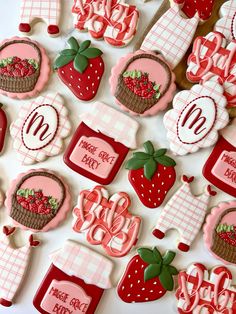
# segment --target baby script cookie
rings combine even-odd
[[[20,32],[29,34],[31,32],[32,24],[38,21],[43,20],[48,26],[47,31],[50,36],[54,37],[58,36],[60,32],[59,28],[59,24],[61,8],[61,0],[21,0],[20,19],[19,30]]]
[[[5,206],[7,207],[9,215],[12,219],[15,225],[19,226],[24,229],[28,229],[36,232],[40,231],[43,232],[56,227],[59,223],[65,219],[67,211],[70,209],[71,203],[71,196],[67,185],[62,178],[53,172],[45,169],[35,169],[21,174],[14,180],[13,180],[6,194]]]
[[[221,18],[216,22],[215,27],[215,31],[222,33],[226,38],[229,41],[236,40],[236,3],[234,0],[230,0],[230,1],[225,2],[222,6],[220,10],[220,16]]]
[[[68,116],[68,111],[64,104],[64,101],[59,94],[48,94],[45,96],[40,96],[29,104],[25,103],[20,110],[18,119],[11,124],[10,129],[10,133],[13,140],[13,146],[16,152],[18,158],[22,164],[27,165],[43,161],[48,157],[60,154],[63,148],[63,139],[69,135],[71,130],[71,125]]]
[[[236,119],[234,119],[229,126],[228,126],[221,131],[221,135],[209,157],[206,162],[203,168],[203,174],[207,180],[226,193],[236,197],[236,143]]]
[[[174,83],[175,77],[169,66],[165,61],[161,55],[146,51],[139,50],[134,53],[129,54],[121,58],[117,64],[112,68],[110,80],[111,92],[115,97],[117,102],[125,112],[127,111],[134,115],[138,115],[142,116],[153,115],[165,109],[170,101],[171,101],[176,88]]]
[[[4,226],[3,228],[3,232],[5,235],[4,239],[0,241],[0,303],[2,306],[9,307],[13,305],[15,295],[19,289],[22,283],[23,278],[27,270],[30,259],[31,247],[37,247],[41,242],[34,240],[33,235],[30,235],[28,244],[22,247],[18,248],[13,247],[9,238],[12,236],[15,231],[15,228]]]
[[[104,291],[112,287],[110,278],[112,271],[113,265],[111,261],[100,254],[80,244],[73,241],[68,240],[64,243],[63,247],[50,255],[51,265],[40,286],[34,298],[33,303],[36,309],[42,314],[55,313],[62,314],[79,313],[94,314]]]
[[[50,66],[48,57],[47,57],[45,49],[36,41],[32,41],[28,38],[13,37],[5,40],[0,44],[0,94],[13,98],[23,99],[32,97],[42,90],[49,78],[50,72]]]
[[[178,276],[178,280],[179,286],[176,293],[178,313],[182,314],[205,313],[236,313],[236,289],[232,284],[233,276],[229,269],[223,266],[218,266],[213,268],[210,273],[204,265],[199,263],[194,263],[188,267],[186,271],[181,271]]]
[[[75,38],[71,37],[68,41],[69,49],[62,50],[57,58],[54,63],[54,69],[57,70],[58,75],[61,80],[74,94],[78,98],[85,101],[92,100],[90,99],[94,98],[97,92],[104,72],[104,63],[102,57],[102,51],[96,48],[90,47],[91,41],[87,40],[79,44]]]
[[[115,257],[122,257],[129,253],[129,252],[138,240],[139,233],[141,222],[141,217],[131,215],[128,210],[131,203],[129,196],[123,192],[115,193],[110,198],[108,192],[103,186],[97,186],[89,190],[84,190],[80,192],[77,204],[73,211],[73,215],[74,219],[73,224],[73,230],[79,233],[85,233],[88,242],[93,245],[101,245],[108,255]]]
[[[229,202],[224,202],[219,204],[211,210],[211,213],[207,217],[206,222],[203,228],[204,232],[204,241],[207,248],[213,256],[220,260],[224,263],[236,264],[236,201]]]
[[[178,245],[178,249],[185,252],[189,251],[191,245],[198,233],[201,227],[205,217],[210,199],[211,196],[215,196],[216,192],[212,190],[210,185],[206,186],[205,192],[198,196],[193,195],[190,188],[190,183],[194,180],[194,176],[189,178],[183,174],[182,179],[183,184],[182,185],[167,203],[163,209],[155,227],[153,231],[153,235],[162,240],[165,236],[166,231],[171,229],[175,229],[179,232],[180,236],[179,244]]]
[[[218,138],[218,131],[224,128],[229,123],[229,116],[226,107],[227,103],[226,99],[223,95],[223,87],[216,82],[206,82],[202,85],[195,85],[189,90],[179,92],[175,97],[173,101],[173,108],[166,113],[163,120],[165,128],[167,129],[167,137],[170,142],[170,148],[173,153],[177,155],[185,155],[189,153],[193,153],[197,151],[201,148],[208,147],[214,144]]]
[[[167,150],[162,148],[155,151],[153,144],[149,140],[143,144],[145,152],[137,152],[133,153],[133,157],[126,162],[126,169],[129,169],[129,173],[128,177],[131,184],[135,190],[140,200],[146,207],[151,208],[155,208],[160,206],[164,200],[168,191],[169,191],[174,184],[176,179],[175,165],[176,165],[175,161],[165,154]]]
[[[98,0],[75,0],[72,9],[72,13],[74,17],[74,26],[77,30],[82,31],[87,30],[94,39],[104,39],[109,44],[116,47],[123,47],[130,43],[136,33],[137,26],[139,17],[139,13],[136,6],[128,4],[123,0],[112,0],[114,1],[106,0],[102,1]]]
[[[155,246],[154,249],[144,248],[139,248],[136,255],[130,260],[122,277],[117,287],[117,292],[120,298],[125,302],[130,303],[156,301],[165,295],[167,291],[173,291],[174,287],[174,283],[173,276],[178,274],[177,269],[173,266],[171,264],[174,259],[176,254],[171,251],[167,251],[163,257]]]
[[[72,169],[82,175],[100,184],[106,185],[112,182],[120,168],[130,148],[136,148],[136,134],[140,125],[134,120],[120,112],[100,102],[93,103],[93,105],[89,113],[87,113],[80,115],[81,122],[78,127],[64,155],[64,162]]]

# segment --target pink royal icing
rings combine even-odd
[[[216,31],[221,33],[225,36],[228,41],[231,41],[236,39],[236,2],[233,0],[229,0],[231,1],[227,1],[221,6],[220,13],[220,18],[216,23],[214,29]]]

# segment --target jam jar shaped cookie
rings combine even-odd
[[[112,271],[113,265],[111,261],[103,256],[80,244],[67,240],[62,248],[50,255],[50,259],[52,263],[45,277],[34,298],[33,303],[36,309],[42,314],[53,313],[82,313],[91,314],[95,313],[96,308],[102,296],[105,289],[111,288],[110,276]]]
[[[100,102],[96,102],[90,112],[80,115],[81,122],[78,127],[64,155],[64,161],[72,170],[102,185],[106,185],[112,182],[115,176],[119,170],[130,148],[134,149],[136,146],[136,133],[140,125],[136,121],[122,113]]]
[[[216,144],[203,169],[203,174],[205,178],[221,190],[235,197],[236,197],[236,119],[234,119],[231,124],[227,127],[221,132],[221,136]]]

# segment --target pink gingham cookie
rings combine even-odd
[[[56,227],[61,222],[65,219],[67,213],[70,209],[71,203],[71,195],[68,187],[64,180],[54,172],[44,169],[32,169],[25,173],[19,174],[17,178],[11,182],[11,184],[6,194],[5,206],[7,207],[9,215],[12,219],[14,224],[21,227],[23,229],[27,229],[36,232],[44,232]]]
[[[50,36],[54,37],[58,36],[60,32],[59,25],[60,16],[61,10],[61,0],[21,0],[20,20],[19,29],[20,32],[28,34],[31,32],[32,24],[39,20],[43,20],[48,26],[47,31]]]
[[[178,282],[179,286],[176,292],[177,304],[179,314],[206,313],[236,313],[236,290],[232,283],[233,277],[231,271],[227,268],[223,266],[214,267],[210,273],[207,268],[203,264],[197,263],[193,263],[188,267],[186,271],[181,271],[178,276]]]
[[[220,10],[220,16],[221,18],[216,22],[214,30],[221,33],[225,36],[228,41],[236,40],[236,4],[235,0],[229,0],[231,1],[226,1],[222,6]]]
[[[178,93],[173,100],[173,108],[166,113],[164,117],[164,125],[167,130],[167,137],[170,142],[170,148],[175,155],[185,155],[189,153],[193,153],[197,151],[201,148],[212,146],[218,140],[218,131],[224,128],[229,123],[229,117],[226,108],[227,103],[226,99],[223,95],[223,87],[216,82],[209,81],[204,83],[203,85],[195,85],[189,90],[185,90]]]
[[[10,238],[15,232],[15,228],[13,227],[3,226],[3,233],[5,234],[4,239],[1,239],[0,244],[0,304],[6,307],[10,307],[13,303],[15,295],[20,287],[22,283],[23,278],[27,270],[30,259],[31,247],[37,247],[41,242],[34,240],[33,235],[30,235],[28,243],[24,246],[17,248],[13,247]]]
[[[77,30],[82,31],[87,30],[94,39],[104,39],[109,44],[115,47],[122,47],[128,45],[135,35],[139,18],[139,13],[136,6],[128,4],[123,0],[122,1],[116,0],[111,1],[89,0],[74,0],[72,11],[74,18],[74,26]]]
[[[69,135],[71,130],[71,125],[68,116],[68,111],[64,104],[64,101],[60,95],[56,93],[57,94],[48,94],[45,96],[41,96],[29,103],[25,103],[19,111],[19,118],[10,125],[10,133],[13,140],[13,146],[16,151],[18,158],[22,164],[27,165],[43,161],[48,157],[60,154],[63,148],[63,139]]]

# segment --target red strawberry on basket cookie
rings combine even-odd
[[[163,257],[160,253],[157,248],[152,249],[146,248],[140,248],[137,250],[138,254],[133,257],[128,264],[124,274],[118,285],[117,290],[119,296],[123,301],[128,303],[147,302],[157,300],[166,294],[167,291],[172,291],[174,287],[174,283],[173,276],[178,274],[177,270],[174,266],[170,265],[175,257],[175,253],[171,251],[167,251]]]
[[[68,41],[70,48],[62,50],[59,55],[55,61],[54,65],[54,69],[56,69],[60,78],[65,85],[67,85],[77,98],[87,101],[95,97],[101,81],[102,76],[104,72],[104,63],[102,57],[102,51],[96,48],[90,47],[91,41],[87,40],[83,42],[79,45],[77,41],[73,36]]]
[[[171,158],[165,155],[167,150],[165,149],[159,149],[155,151],[153,145],[149,140],[143,144],[145,152],[137,152],[133,153],[133,157],[128,161],[126,165],[126,169],[129,169],[129,180],[136,192],[139,198],[144,205],[149,208],[155,208],[160,206],[164,200],[168,192],[174,184],[176,179],[175,165],[176,165],[175,161]]]

